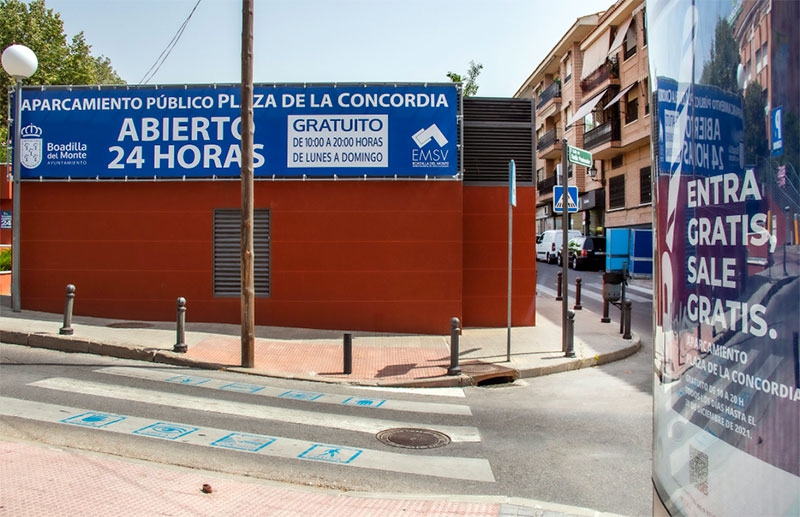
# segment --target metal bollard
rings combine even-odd
[[[188,351],[188,347],[185,342],[186,301],[186,299],[182,297],[177,297],[177,308],[176,339],[176,343],[173,347],[173,352],[180,353],[185,353]]]
[[[609,301],[604,299],[603,304],[603,313],[600,321],[603,323],[610,323],[611,320],[609,316],[609,307],[610,303]]]
[[[71,327],[71,322],[73,310],[76,287],[69,283],[66,287],[66,295],[63,327],[59,330],[59,334],[64,335],[73,335],[74,331]]]
[[[574,346],[574,326],[575,312],[572,310],[568,310],[567,315],[567,348],[565,351],[565,357],[575,357]]]
[[[344,333],[343,340],[343,374],[352,374],[352,333]]]
[[[581,299],[581,292],[582,280],[579,276],[576,280],[576,287],[575,304],[573,308],[575,310],[582,310]]]
[[[559,271],[557,274],[557,294],[555,300],[560,302],[563,298],[562,297],[562,280],[563,272]]]
[[[631,316],[632,302],[626,300],[624,306],[624,319],[625,323],[624,330],[623,339],[632,339],[631,330]]]
[[[447,376],[455,376],[461,374],[461,369],[459,365],[459,335],[460,331],[459,326],[459,320],[456,316],[451,319],[451,333],[450,337],[451,355],[451,362],[447,372]]]

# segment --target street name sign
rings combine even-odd
[[[591,167],[593,163],[592,156],[590,152],[583,149],[571,146],[568,145],[568,161],[575,164],[587,167]]]

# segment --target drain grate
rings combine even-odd
[[[111,328],[126,329],[152,328],[153,326],[152,324],[145,322],[138,322],[132,321],[130,322],[114,322],[106,324],[106,326]]]
[[[376,435],[378,440],[385,444],[402,448],[419,449],[428,449],[442,447],[448,445],[451,440],[446,434],[433,430],[418,428],[394,428],[381,431]]]

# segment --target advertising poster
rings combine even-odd
[[[241,166],[241,125],[240,88],[236,85],[220,86],[188,86],[24,88],[22,98],[21,179],[206,179],[239,177]],[[360,85],[254,85],[254,174],[256,178],[371,177],[457,177],[458,101],[456,85]]]
[[[796,74],[781,73],[797,65],[798,47],[790,48],[792,30],[779,20],[797,10],[793,3],[661,1],[647,1],[650,74],[655,107],[653,155],[658,170],[655,178],[656,282],[653,478],[659,498],[672,515],[800,515],[800,244],[798,224],[800,209],[800,180],[796,171],[800,140],[796,124],[800,100]],[[770,106],[780,109],[782,154],[771,153],[775,140]],[[753,44],[752,33],[764,35]]]

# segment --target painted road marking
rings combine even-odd
[[[422,427],[418,424],[374,418],[368,418],[346,415],[325,414],[323,419],[318,411],[306,411],[251,404],[171,393],[64,378],[48,378],[29,384],[33,386],[61,391],[108,398],[169,406],[192,410],[205,411],[269,420],[375,434],[382,430],[399,427]],[[469,426],[437,426],[436,430],[447,434],[453,442],[477,442],[481,439],[477,428]]]
[[[127,367],[109,367],[96,370],[97,372],[133,378],[195,386],[204,388],[221,390],[225,386],[231,386],[231,382],[195,375],[176,375],[175,371],[166,371],[154,369],[143,369]],[[362,405],[358,407],[389,409],[395,411],[472,416],[471,409],[465,405],[417,401],[392,400],[379,399],[384,401],[380,404]],[[273,388],[266,385],[250,385],[250,391],[236,390],[242,392],[264,396],[280,398],[292,398],[300,400],[340,405],[351,396],[343,395],[296,391],[288,391],[284,388]],[[427,390],[423,394],[430,394]]]
[[[164,439],[174,440],[180,438],[198,430],[197,427],[186,426],[179,424],[161,422],[157,422],[141,429],[135,430],[134,434],[149,436]]]
[[[345,405],[361,407],[379,407],[383,405],[386,401],[385,399],[379,399],[356,397],[350,397],[342,401],[342,405]]]
[[[179,443],[236,450],[245,453],[261,454],[266,456],[309,461],[323,461],[345,467],[355,467],[400,473],[487,482],[495,481],[489,462],[485,459],[442,456],[409,455],[370,449],[359,449],[331,444],[323,444],[276,436],[263,436],[207,427],[195,427],[187,424],[169,423],[176,428],[197,430],[169,441]],[[141,417],[94,412],[86,409],[0,397],[0,415],[56,424],[84,425],[84,422],[102,421],[105,425],[88,425],[88,429],[103,432],[132,435],[148,439],[165,439],[160,434],[135,433],[164,423]]]
[[[582,284],[582,296],[591,299],[602,302],[603,300],[601,284]],[[629,292],[626,286],[626,299],[644,303],[653,303],[652,295],[649,297],[638,296]],[[537,291],[542,294],[545,294],[554,298],[557,296],[556,290],[537,283]],[[570,285],[569,290],[573,297],[576,291],[574,285]],[[586,288],[588,287],[600,289],[600,294]]]

